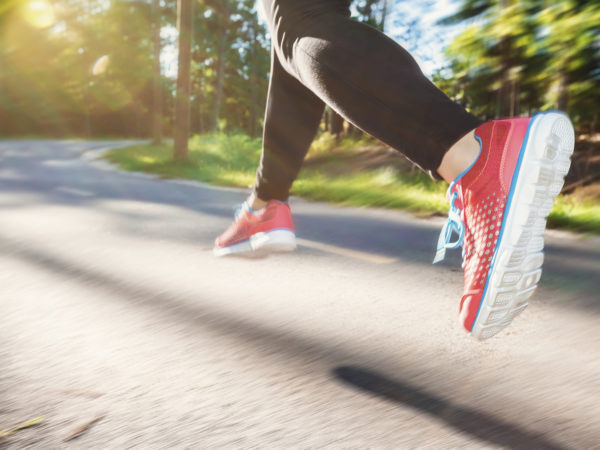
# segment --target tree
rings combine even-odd
[[[161,80],[160,53],[161,55],[161,21],[160,0],[153,0],[152,8],[153,18],[153,47],[154,51],[153,58],[153,108],[152,143],[156,145],[160,144],[162,139],[162,103]]]
[[[552,2],[545,0],[543,8],[538,18],[541,39],[537,39],[537,51],[547,56],[546,69],[540,78],[548,88],[544,106],[567,110],[578,123],[586,123],[591,130],[595,130],[598,119],[598,106],[600,102],[600,5],[597,1],[575,0],[564,0],[560,2]]]
[[[220,0],[216,5],[216,17],[218,26],[217,31],[218,39],[216,61],[217,61],[216,80],[216,96],[214,106],[213,125],[212,130],[217,132],[219,125],[219,121],[221,114],[221,110],[226,60],[226,50],[229,48],[231,32],[230,27],[232,23],[231,18],[232,8],[231,1],[227,0]]]
[[[357,14],[356,18],[361,22],[365,23],[381,31],[384,31],[388,8],[388,0],[359,0],[355,2],[355,7]]]
[[[528,89],[527,85],[535,75],[532,70],[532,60],[539,60],[531,51],[536,31],[536,18],[541,6],[539,0],[464,0],[459,11],[441,22],[449,24],[465,21],[471,22],[464,32],[448,47],[447,54],[456,68],[460,67],[461,79],[459,83],[462,87],[470,90],[470,85],[477,77],[483,77],[491,88],[490,94],[496,98],[485,96],[489,106],[482,112],[486,116],[512,116],[519,113],[521,92]]]
[[[229,5],[230,17],[224,20],[230,24],[222,41],[223,4],[214,0],[203,0],[202,9],[194,16],[198,24],[195,28],[194,42],[192,104],[193,128],[196,132],[208,132],[220,127],[227,130],[241,130],[252,135],[258,135],[262,126],[262,116],[266,98],[269,68],[270,69],[269,44],[264,26],[258,22],[254,0],[237,0]]]
[[[187,158],[188,150],[188,141],[190,125],[190,77],[191,49],[193,29],[193,0],[178,0],[178,15],[177,20],[179,33],[178,44],[179,53],[178,56],[178,70],[176,94],[176,101],[174,131],[174,160],[183,160]]]
[[[600,101],[599,91],[600,71],[600,4],[594,1],[576,0],[464,0],[458,12],[445,19],[444,23],[468,21],[469,25],[448,47],[446,53],[450,60],[450,65],[436,74],[436,80],[447,93],[483,117],[529,114],[540,108],[556,108],[568,111],[578,125],[593,124],[597,121],[597,106]]]

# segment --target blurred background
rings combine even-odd
[[[161,74],[160,85],[164,100],[162,122],[168,135],[172,126],[174,81],[177,73],[176,0],[3,0],[0,10],[0,114],[2,135],[86,136],[91,137],[121,136],[144,137],[151,136],[152,89],[155,49],[160,46]],[[353,13],[356,18],[386,32],[415,55],[426,73],[450,96],[483,118],[533,113],[543,107],[567,110],[581,132],[594,134],[599,129],[600,92],[600,4],[596,1],[556,0],[464,0],[460,1],[354,0]],[[255,12],[255,0],[199,0],[195,2],[192,65],[192,133],[202,133],[222,127],[228,130],[242,130],[253,137],[260,132],[269,68],[267,31]],[[161,34],[153,35],[156,26]]]
[[[178,129],[184,136],[220,134],[260,138],[269,74],[269,34],[256,11],[256,0],[194,0],[193,9],[182,11],[184,24],[191,23],[191,51],[178,55],[177,0],[3,0],[0,6],[0,137],[105,138],[151,138],[156,146]],[[565,109],[576,125],[578,140],[573,165],[562,193],[579,195],[565,207],[587,203],[585,226],[571,224],[571,229],[600,230],[600,218],[593,206],[599,204],[600,189],[596,184],[600,177],[600,2],[577,0],[454,0],[428,1],[398,0],[356,0],[351,4],[354,18],[382,30],[410,51],[433,82],[458,103],[483,119],[531,114],[542,109]],[[311,156],[326,156],[339,150],[354,162],[353,172],[375,169],[384,181],[397,173],[414,172],[413,167],[387,157],[386,148],[343,121],[335,112],[328,110],[323,118],[321,132],[311,150]],[[190,119],[174,124],[179,56],[189,67],[189,102]],[[254,169],[260,143],[255,143],[243,155],[250,155],[248,164],[235,169],[247,174],[228,183],[246,187]],[[168,150],[156,153],[147,148],[137,148],[136,154],[159,161],[153,166],[146,164],[144,171],[163,171]],[[243,147],[238,141],[219,145],[235,148],[225,162],[215,162],[218,166],[237,164],[244,157],[234,151]],[[565,210],[559,219],[555,211],[549,223],[569,225]],[[201,153],[204,144],[198,140],[190,149]],[[179,151],[180,159],[190,159],[186,148]],[[346,155],[352,149],[369,150],[358,155]],[[338,157],[338,167],[349,163]],[[442,211],[442,204],[428,209]],[[421,177],[414,180],[430,187]],[[172,170],[170,175],[185,176]]]

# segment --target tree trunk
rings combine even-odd
[[[86,77],[83,91],[84,123],[84,133],[86,138],[89,139],[91,138],[92,130],[91,124],[90,103],[89,92],[88,94],[90,81],[89,76]]]
[[[201,104],[199,104],[198,107],[198,124],[199,134],[203,134],[205,132],[205,128],[203,110]]]
[[[322,119],[322,120],[324,127],[324,131],[327,132],[329,131],[329,107],[327,107],[324,112]]]
[[[518,83],[516,78],[512,80],[511,79],[511,84],[510,107],[510,117],[514,117],[518,115]]]
[[[344,120],[342,116],[341,116],[335,111],[331,108],[330,115],[330,132],[336,135],[336,138],[339,139],[344,130],[343,126]]]
[[[191,45],[193,26],[193,0],[178,0],[177,19],[177,23],[179,32],[178,45],[179,52],[178,57],[178,72],[176,92],[175,118],[174,129],[174,160],[183,160],[187,158],[188,150],[188,142],[190,122],[190,76],[191,54]]]
[[[500,68],[501,85],[498,94],[498,115],[501,117],[505,117],[510,116],[512,103],[511,100],[510,60],[510,47],[507,38],[503,37],[500,42],[501,61]]]
[[[511,77],[510,73],[511,67],[510,55],[511,49],[511,45],[510,38],[506,36],[502,36],[499,43],[500,57],[500,88],[498,92],[498,105],[497,112],[498,116],[503,117],[510,116],[511,108]],[[503,8],[508,8],[508,0],[501,0],[501,4]]]
[[[152,145],[160,145],[162,138],[162,110],[161,75],[160,59],[161,47],[160,35],[161,27],[160,0],[153,0],[153,48],[154,52],[153,67],[153,106]]]
[[[255,73],[257,65],[257,57],[256,50],[260,45],[257,38],[258,32],[256,28],[256,23],[252,21],[251,30],[252,45],[250,50],[251,54],[251,67],[249,72],[250,80],[250,97],[251,101],[250,106],[250,122],[249,126],[250,134],[252,138],[256,137],[258,133],[257,127],[258,119],[257,105],[258,101],[257,98],[256,86],[257,74]]]
[[[568,83],[567,78],[563,70],[561,70],[558,77],[558,93],[556,105],[557,109],[564,111],[566,111],[568,104]]]
[[[225,55],[227,40],[227,35],[230,17],[229,8],[226,1],[222,12],[223,16],[221,22],[221,27],[220,31],[217,61],[217,80],[214,116],[213,131],[218,131],[222,100],[225,63]]]
[[[381,21],[379,27],[380,31],[385,32],[385,28],[387,15],[388,9],[388,0],[381,0],[383,1]]]

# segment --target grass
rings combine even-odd
[[[582,202],[575,200],[574,196],[569,196],[561,195],[556,200],[553,208],[548,218],[548,227],[568,229],[574,231],[595,233],[600,235],[600,204],[590,201],[586,201]]]
[[[362,207],[378,207],[404,209],[420,215],[445,214],[449,206],[444,195],[447,187],[445,183],[433,181],[425,174],[418,172],[399,172],[391,168],[364,170],[341,174],[332,174],[328,167],[336,164],[336,160],[352,151],[352,141],[343,142],[332,154],[333,143],[330,138],[321,136],[314,143],[308,155],[319,155],[324,162],[303,169],[292,189],[291,194],[309,199]],[[256,166],[261,153],[261,141],[241,134],[228,135],[219,134],[198,136],[191,139],[188,160],[176,163],[172,159],[172,146],[167,144],[158,146],[138,145],[112,150],[105,154],[105,158],[126,170],[153,173],[168,178],[183,178],[204,181],[212,184],[246,188],[254,182]],[[583,232],[600,233],[600,204],[589,201],[583,204],[572,196],[559,196],[548,220],[549,226]]]

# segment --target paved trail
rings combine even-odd
[[[459,327],[456,316],[462,283],[458,254],[438,267],[430,264],[442,219],[420,220],[398,212],[344,208],[292,199],[301,246],[296,253],[256,260],[212,258],[212,239],[232,220],[231,206],[245,198],[242,191],[207,187],[115,171],[99,165],[87,151],[120,143],[22,141],[0,143],[0,429],[43,415],[44,424],[13,434],[7,448],[419,448],[598,448],[600,437],[600,240],[556,232],[547,233],[546,271],[530,306],[507,331],[484,343],[469,340]],[[62,440],[74,430],[98,416],[104,417],[77,439],[63,444]]]

